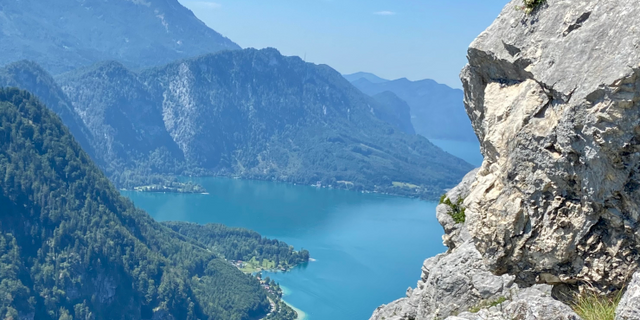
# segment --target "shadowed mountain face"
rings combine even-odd
[[[121,196],[80,147],[57,116],[30,94],[16,89],[0,89],[0,177],[0,209],[0,265],[3,297],[0,301],[0,317],[7,319],[234,319],[248,320],[264,317],[271,309],[266,293],[254,278],[241,272],[206,249],[204,245],[173,232],[156,222],[144,212],[135,208],[131,202]]]
[[[81,70],[83,77],[77,78],[69,77],[60,82],[63,89],[73,103],[75,110],[90,129],[94,137],[92,144],[96,152],[96,157],[102,159],[106,166],[106,171],[110,176],[126,174],[127,170],[176,174],[181,172],[184,157],[182,152],[165,129],[161,107],[157,98],[152,95],[136,73],[131,72],[118,62],[104,62]],[[123,178],[113,179],[119,183]],[[87,103],[77,103],[82,101]]]
[[[95,154],[92,142],[94,138],[78,113],[74,110],[71,102],[52,77],[36,63],[27,61],[20,61],[9,65],[0,69],[0,87],[16,87],[30,92],[35,95],[53,111],[59,116],[85,151],[92,155]]]
[[[366,94],[373,96],[386,91],[392,92],[407,103],[411,109],[411,117],[416,133],[431,139],[439,139],[468,141],[475,142],[477,139],[465,110],[463,102],[463,90],[455,89],[431,80],[411,81],[405,78],[391,81],[372,81],[370,76],[348,76],[352,84]]]
[[[176,0],[60,0],[52,1],[30,0],[8,0],[0,2],[0,40],[3,44],[0,48],[0,66],[16,61],[26,59],[35,61],[51,73],[56,74],[105,60],[117,60],[133,68],[161,65],[176,60],[219,51],[241,49],[238,45],[209,28]]]
[[[275,49],[255,50],[251,49],[224,52],[182,61],[136,73],[117,63],[104,63],[59,76],[58,82],[95,138],[94,147],[110,157],[112,163],[121,163],[120,173],[134,165],[152,168],[153,172],[177,173],[181,170],[203,170],[210,173],[309,184],[319,182],[337,187],[434,196],[455,183],[472,166],[442,151],[422,137],[408,135],[378,119],[376,114],[386,107],[356,89],[332,68],[307,63],[296,57],[283,57]]]
[[[386,91],[375,95],[373,97],[379,104],[379,108],[374,110],[377,117],[381,120],[393,125],[408,134],[415,134],[415,131],[411,121],[411,111],[409,106],[406,102],[390,91]]]

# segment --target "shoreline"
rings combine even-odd
[[[189,178],[195,178],[194,182],[199,178],[222,178],[236,180],[266,182],[273,182],[296,186],[311,187],[319,189],[329,189],[368,194],[415,199],[430,201],[437,201],[441,197],[435,195],[432,197],[417,193],[411,192],[393,192],[390,190],[382,191],[384,190],[377,190],[369,188],[364,188],[360,190],[356,190],[342,187],[342,184],[330,185],[321,185],[313,184],[309,185],[302,183],[292,181],[276,179],[272,179],[264,177],[246,177],[237,175],[213,173],[208,175],[201,175],[189,176]],[[423,186],[421,188],[427,188],[429,187]],[[446,193],[446,190],[442,191]]]
[[[307,314],[303,311],[290,304],[290,303],[283,299],[281,300],[297,313],[297,317],[296,320],[303,320],[307,319]]]
[[[285,297],[290,294],[291,294],[291,291],[287,288],[281,285],[280,286],[281,290],[282,288],[283,295],[281,299],[282,301],[297,313],[297,317],[296,320],[303,320],[307,319],[307,314],[303,311],[297,308],[285,300]]]

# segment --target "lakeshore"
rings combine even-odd
[[[286,304],[292,309],[296,312],[297,316],[296,320],[306,320],[308,317],[306,313],[285,300],[286,296],[291,294],[291,291],[285,287],[281,286],[280,287],[282,290],[283,294],[282,301]]]
[[[255,230],[265,237],[280,240],[299,249],[307,249],[316,261],[294,267],[286,272],[261,271],[263,275],[288,288],[290,292],[283,300],[299,309],[300,319],[313,320],[333,319],[338,320],[367,319],[378,306],[393,300],[404,293],[407,287],[414,285],[424,258],[446,251],[441,239],[442,229],[434,214],[437,203],[408,198],[287,184],[275,182],[219,178],[194,178],[194,182],[206,188],[211,195],[131,192],[122,192],[158,221],[183,221],[201,224],[218,223]]]

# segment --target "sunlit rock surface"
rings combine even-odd
[[[448,219],[447,207],[441,205],[436,211],[446,233],[443,239],[450,251],[426,261],[418,288],[408,290],[407,297],[377,309],[372,319],[531,319],[580,319],[569,307],[557,299],[585,289],[606,293],[623,288],[637,269],[640,256],[639,204],[640,200],[640,23],[640,8],[635,1],[549,1],[529,14],[525,14],[520,0],[508,3],[495,22],[472,43],[468,52],[469,63],[463,70],[461,76],[465,91],[465,105],[481,144],[485,162],[472,180],[467,177],[453,192],[465,198],[466,222],[457,225]],[[617,319],[638,319],[637,275],[629,286],[617,314]],[[480,278],[485,279],[483,287],[475,280]]]

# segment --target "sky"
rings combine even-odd
[[[407,78],[411,80],[432,79],[455,88],[461,88],[459,74],[466,61],[467,48],[474,38],[490,25],[509,0],[278,0],[178,0],[210,27],[245,48],[261,48],[272,47],[289,56],[300,56],[310,62],[329,65],[345,75],[361,71],[370,72],[387,79]]]

